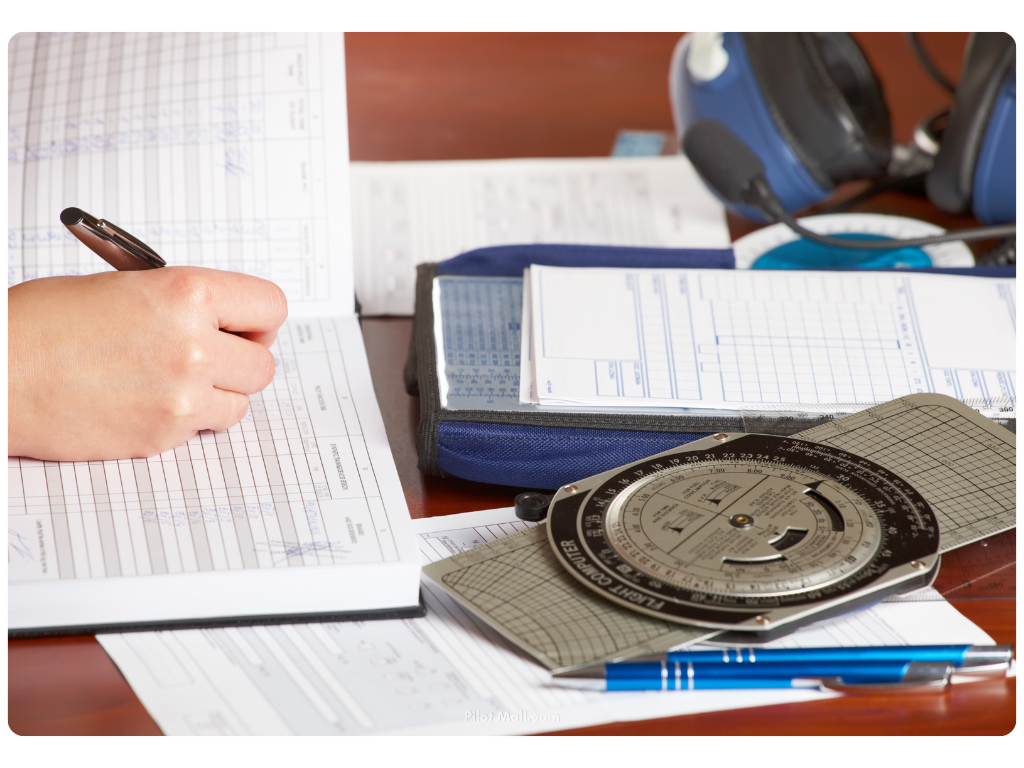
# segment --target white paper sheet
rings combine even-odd
[[[926,274],[771,271],[581,269],[532,266],[531,296],[536,376],[535,388],[542,404],[703,407],[735,410],[749,408],[850,412],[912,393],[937,392],[1005,417],[1015,406],[1015,280]]]
[[[416,264],[447,259],[477,247],[513,244],[547,243],[708,248],[729,248],[730,239],[722,206],[706,189],[685,157],[549,159],[399,163],[352,163],[352,172],[356,294],[364,314],[412,315]]]
[[[619,721],[827,698],[835,695],[804,690],[718,691],[601,694],[553,687],[545,670],[519,653],[426,579],[422,584],[429,615],[422,619],[227,630],[197,630],[97,636],[160,727],[168,735],[374,734],[399,733],[484,735],[541,732]],[[772,645],[847,645],[931,643],[992,643],[989,637],[946,602],[883,604],[821,627],[810,627]],[[510,508],[413,521],[424,562],[430,562],[526,528]]]
[[[44,276],[87,274],[112,269],[80,243],[59,223],[60,210],[71,205],[110,221],[144,241],[172,265],[204,266],[248,273],[272,280],[285,290],[293,317],[353,312],[352,247],[343,35],[276,33],[20,33],[9,42],[8,173],[8,285]]]

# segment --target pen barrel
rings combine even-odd
[[[629,662],[605,665],[606,690],[613,691],[728,689],[733,688],[792,688],[794,679],[842,678],[846,682],[896,683],[903,680],[911,663],[905,661],[845,662],[804,663],[768,662],[741,667],[737,665],[660,662]]]
[[[977,663],[994,663],[998,661],[1008,661],[1007,646],[931,645],[912,646],[856,647],[788,648],[760,649],[754,648],[724,648],[719,650],[670,652],[666,654],[666,661],[684,663],[752,664],[787,662],[832,661],[902,661],[943,662],[960,666],[967,658],[976,656],[994,660]]]

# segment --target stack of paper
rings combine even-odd
[[[1012,417],[1015,404],[1015,280],[899,272],[843,273],[786,271],[583,269],[533,266],[524,278],[520,402],[555,408],[682,408],[849,413],[908,394],[930,392],[948,394],[993,416]]]

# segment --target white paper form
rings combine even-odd
[[[542,407],[536,402],[524,402],[521,392],[530,390],[528,377],[533,370],[528,357],[524,359],[525,342],[533,337],[529,331],[530,317],[523,314],[526,278],[441,275],[434,278],[432,294],[437,375],[441,408],[447,410],[551,411],[585,413],[668,413],[678,415],[682,409],[645,407],[633,408],[574,406]],[[689,415],[718,416],[718,411],[695,408],[683,409]]]
[[[343,39],[341,35],[289,34],[153,33],[17,34],[9,42],[8,183],[8,286],[44,276],[87,274],[112,269],[75,239],[58,221],[61,210],[72,205],[121,226],[151,246],[172,265],[195,265],[242,272],[270,279],[285,290],[292,315],[345,314],[353,311],[350,199]]]
[[[707,248],[728,248],[730,240],[722,205],[708,192],[685,156],[650,158],[610,158],[384,163],[352,163],[356,293],[364,314],[411,315],[414,309],[415,265],[426,262],[440,261],[479,247],[513,244],[548,243]]]
[[[272,349],[277,365],[272,385],[250,398],[250,410],[239,425],[218,433],[204,431],[185,444],[149,459],[96,462],[45,462],[9,457],[9,614],[11,628],[290,613],[323,612],[325,590],[345,589],[346,611],[415,605],[418,567],[406,505],[375,398],[357,318],[345,318],[286,321]]]
[[[904,273],[837,273],[780,271],[576,269],[535,266],[530,269],[537,387],[542,404],[701,406],[715,408],[849,412],[911,393],[932,392],[949,395],[974,406],[1005,414],[1015,408],[1015,280]]]
[[[510,649],[504,641],[426,579],[422,584],[429,614],[424,618],[392,621],[100,635],[99,640],[166,735],[188,735],[417,733],[424,734],[504,734],[548,731],[612,722],[827,698],[835,695],[804,690],[722,691],[599,694],[548,686],[546,670]],[[808,627],[771,646],[797,646],[933,643],[992,643],[991,639],[946,602],[925,602],[917,604],[884,604],[819,627]],[[533,525],[516,519],[512,508],[413,521],[426,563],[502,537]]]

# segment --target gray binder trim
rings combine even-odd
[[[417,433],[418,468],[423,472],[434,475],[442,475],[438,463],[437,437],[440,412],[440,398],[436,373],[436,353],[433,331],[432,285],[438,265],[432,263],[418,265],[415,298],[415,315],[410,350],[410,358],[407,362],[405,372],[406,389],[411,395],[414,382],[419,395],[419,419]],[[415,383],[410,377],[410,371],[414,368],[416,372]]]

